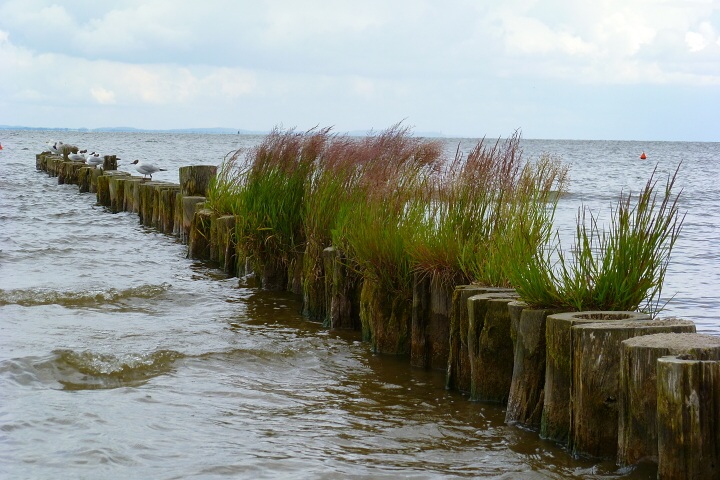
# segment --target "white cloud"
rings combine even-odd
[[[516,105],[512,85],[562,85],[565,89],[644,85],[715,88],[720,84],[720,6],[717,1],[653,0],[605,0],[601,2],[575,2],[567,0],[507,0],[498,3],[456,0],[449,3],[433,0],[303,1],[264,1],[207,0],[201,4],[185,0],[118,0],[110,3],[87,0],[5,0],[0,5],[0,102],[14,101],[12,112],[29,103],[64,108],[111,108],[128,117],[124,124],[168,117],[186,125],[221,112],[230,118],[238,111],[265,110],[279,122],[305,115],[348,118],[348,123],[384,118],[391,123],[429,108],[428,121],[452,123],[473,113],[492,121],[500,117],[484,107],[492,95],[497,108],[534,115],[554,108],[552,94],[540,90],[533,98],[537,106]],[[503,112],[509,124],[523,127],[524,121]],[[448,126],[428,124],[427,129],[452,131]]]
[[[115,92],[105,89],[101,87],[93,87],[90,91],[92,97],[96,99],[97,102],[101,104],[115,104]]]

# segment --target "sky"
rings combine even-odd
[[[720,141],[720,0],[180,0],[67,0],[0,0],[0,125],[61,128],[132,127],[146,129],[208,128],[220,127],[258,131],[283,128],[333,127],[334,132],[382,130],[400,122],[418,134],[475,137],[507,137],[520,128],[523,138],[635,140]]]

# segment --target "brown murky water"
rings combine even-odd
[[[574,459],[558,446],[539,440],[536,433],[505,425],[502,407],[472,403],[460,394],[444,390],[444,373],[410,368],[406,359],[374,356],[353,332],[331,332],[299,316],[300,300],[291,294],[262,292],[237,279],[228,279],[209,266],[185,259],[185,248],[171,238],[141,227],[133,214],[111,214],[94,205],[93,198],[34,170],[34,154],[42,148],[48,134],[20,132],[12,139],[4,137],[0,181],[0,478],[411,478],[415,479],[452,478],[655,478],[653,466],[620,471],[611,461]],[[205,155],[217,162],[240,141],[233,136],[209,136],[200,147],[193,136],[80,135],[72,141],[107,151],[113,148],[122,157],[137,150],[159,154],[173,148],[186,152],[184,163],[197,163],[195,156]]]

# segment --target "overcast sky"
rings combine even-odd
[[[401,121],[418,133],[435,132],[450,136],[506,136],[520,128],[524,138],[720,141],[720,0],[275,0],[112,0],[0,0],[0,125],[81,128],[125,126],[154,129],[217,127],[266,131],[275,126],[292,127],[334,126],[336,131],[381,130]]]

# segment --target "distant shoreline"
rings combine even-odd
[[[46,131],[101,133],[123,132],[138,133],[205,134],[266,135],[271,131],[260,131],[228,128],[224,127],[206,128],[155,129],[145,129],[128,127],[76,128],[42,127],[13,126],[5,125],[0,125],[0,130]],[[418,137],[445,138],[461,138],[451,135],[445,135],[441,132],[413,132],[412,135]],[[372,129],[367,130],[356,130],[336,133],[354,136],[366,136],[372,133]]]

